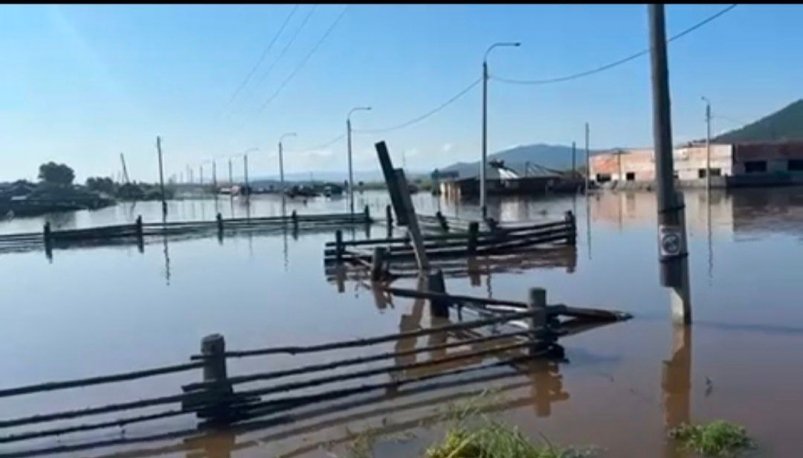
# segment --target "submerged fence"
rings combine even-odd
[[[448,317],[451,306],[472,308],[481,314],[479,318],[404,332],[309,345],[273,347],[247,350],[228,350],[223,336],[216,333],[201,340],[200,354],[191,356],[189,362],[124,373],[0,389],[0,399],[129,381],[188,371],[200,371],[199,381],[182,385],[180,392],[169,395],[0,420],[0,431],[38,425],[42,428],[17,431],[0,436],[0,444],[106,429],[190,414],[196,415],[200,429],[232,424],[255,418],[280,416],[285,412],[323,402],[353,397],[376,390],[396,390],[403,386],[491,366],[560,352],[556,343],[558,336],[572,334],[571,329],[557,319],[560,315],[588,321],[609,322],[624,319],[628,316],[610,312],[546,305],[546,292],[542,289],[532,289],[528,302],[504,301],[446,294],[440,285],[437,271],[430,280],[427,292],[388,287],[386,294],[430,300],[430,315],[442,318]],[[419,337],[437,335],[444,339],[424,347],[375,352],[283,369],[246,374],[229,375],[227,361],[236,358],[267,357],[274,355],[300,355],[356,348],[369,348],[383,343],[415,340]],[[53,422],[78,419],[126,411],[125,417],[77,424],[50,426]],[[28,455],[45,454],[94,446],[94,441],[24,451]],[[470,367],[486,357],[496,357],[500,362],[478,367]],[[408,357],[423,353],[437,354],[441,357],[420,361]],[[389,375],[391,380],[365,383],[370,377]],[[255,382],[271,382],[268,386],[240,389]],[[468,346],[472,349],[446,355],[446,350]],[[144,408],[165,407],[160,411],[143,413]],[[298,380],[279,381],[294,376],[303,376]],[[355,386],[343,385],[349,381],[361,382]],[[388,361],[388,364],[358,367]],[[461,337],[449,342],[446,336]],[[309,394],[311,387],[319,390]],[[346,368],[347,372],[332,372]],[[438,366],[449,368],[439,371]]]
[[[287,229],[295,232],[320,230],[355,225],[370,225],[374,223],[367,206],[363,212],[301,215],[294,211],[290,215],[274,217],[225,218],[219,213],[214,221],[155,222],[145,223],[140,215],[133,224],[127,224],[67,230],[52,230],[50,223],[45,224],[41,233],[29,233],[0,235],[0,253],[44,249],[49,256],[54,248],[66,248],[78,245],[104,245],[136,243],[141,249],[147,240],[156,237],[206,237],[216,235],[221,239],[227,234],[232,234],[253,231],[271,231],[281,229]]]

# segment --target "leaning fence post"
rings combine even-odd
[[[477,240],[479,229],[479,222],[470,222],[468,228],[468,245],[467,249],[469,257],[476,254],[477,244]]]
[[[567,224],[570,232],[567,236],[567,244],[572,245],[572,246],[576,245],[576,218],[572,211],[568,210],[565,214],[564,220]]]
[[[233,392],[232,387],[228,380],[225,353],[225,338],[219,334],[212,334],[203,338],[201,342],[201,352],[204,357],[203,376],[203,382],[209,384],[208,395],[208,410],[204,412],[204,416],[214,421],[226,422],[229,417],[228,402]]]
[[[428,274],[428,290],[434,293],[445,294],[445,283],[443,273],[440,269],[436,269]],[[449,304],[448,300],[439,298],[432,298],[430,301],[430,312],[431,316],[441,318],[449,318]]]
[[[383,276],[384,271],[384,267],[386,256],[387,251],[385,247],[375,247],[373,255],[371,273],[371,279],[373,282],[377,282],[381,280]]]
[[[336,253],[336,261],[338,264],[342,263],[343,251],[343,237],[342,230],[338,229],[335,233]]]

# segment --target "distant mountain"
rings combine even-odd
[[[731,143],[742,142],[793,140],[803,140],[803,98],[787,106],[780,110],[739,129],[728,132],[713,139],[716,142]]]
[[[521,145],[489,155],[488,160],[503,160],[506,166],[522,174],[528,162],[532,165],[537,165],[556,170],[569,170],[572,166],[572,146],[539,144]],[[457,171],[461,177],[477,176],[479,172],[479,161],[469,163],[459,162],[438,170],[444,172]],[[576,167],[580,169],[585,167],[585,151],[580,147],[576,148]],[[592,150],[589,154],[593,155],[601,152]]]

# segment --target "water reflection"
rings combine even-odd
[[[691,326],[673,325],[671,354],[670,359],[663,362],[662,371],[662,384],[664,415],[664,428],[666,433],[679,425],[690,422],[691,414],[691,404],[692,330]],[[673,441],[667,439],[664,456],[669,457],[678,456],[679,451]]]

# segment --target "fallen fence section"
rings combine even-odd
[[[432,266],[440,268],[448,274],[469,274],[480,269],[480,258],[489,259],[516,255],[534,265],[539,265],[538,254],[547,254],[542,262],[551,263],[548,251],[558,248],[573,248],[576,244],[576,221],[572,211],[567,211],[563,221],[545,223],[506,225],[492,224],[492,228],[480,232],[478,222],[469,223],[467,232],[444,231],[438,234],[422,234],[421,248],[425,253],[427,259],[438,263]],[[333,275],[332,266],[338,266],[370,272],[371,280],[403,277],[422,274],[417,259],[417,253],[409,237],[391,237],[392,232],[388,231],[388,238],[344,241],[340,231],[336,231],[334,241],[325,243],[324,264],[328,277]],[[564,264],[573,270],[576,263],[576,252],[572,252],[574,256],[567,258],[564,252]],[[441,216],[434,219],[448,227],[449,223]],[[449,260],[466,259],[470,261],[456,264]],[[521,257],[527,252],[530,257]],[[485,264],[496,264],[492,261]]]
[[[386,335],[301,346],[288,346],[236,351],[227,351],[224,337],[216,333],[201,340],[201,351],[186,363],[118,374],[0,389],[0,399],[135,380],[201,369],[200,381],[182,385],[180,393],[112,404],[0,420],[0,429],[15,429],[0,438],[0,444],[114,428],[136,423],[149,422],[180,415],[195,415],[200,429],[232,425],[266,416],[275,416],[288,411],[381,390],[395,394],[400,387],[474,370],[487,358],[495,358],[498,362],[478,368],[501,365],[520,369],[520,361],[547,356],[563,357],[563,350],[556,342],[559,336],[575,334],[599,324],[630,318],[625,314],[598,310],[546,305],[546,292],[539,288],[532,289],[527,302],[506,301],[445,294],[441,272],[436,271],[430,275],[426,292],[387,287],[384,293],[429,301],[432,318],[449,318],[449,307],[469,308],[481,314],[477,319],[457,322]],[[260,357],[281,354],[299,355],[355,348],[365,348],[396,341],[396,351],[383,350],[347,357],[336,357],[322,363],[302,364],[293,368],[238,375],[228,375],[227,360],[231,358]],[[118,418],[66,424],[62,421],[111,414],[116,412],[134,412]],[[112,445],[116,441],[106,436],[99,442],[70,441],[73,449],[99,444]],[[430,336],[430,344],[417,349],[415,342],[421,336]],[[236,390],[234,388],[258,382],[271,384]],[[417,354],[430,353],[430,358],[418,361]],[[16,429],[31,425],[42,425],[40,429]],[[141,410],[163,405],[162,411]],[[560,317],[569,317],[571,321],[560,321]],[[377,375],[389,380],[376,380]]]

